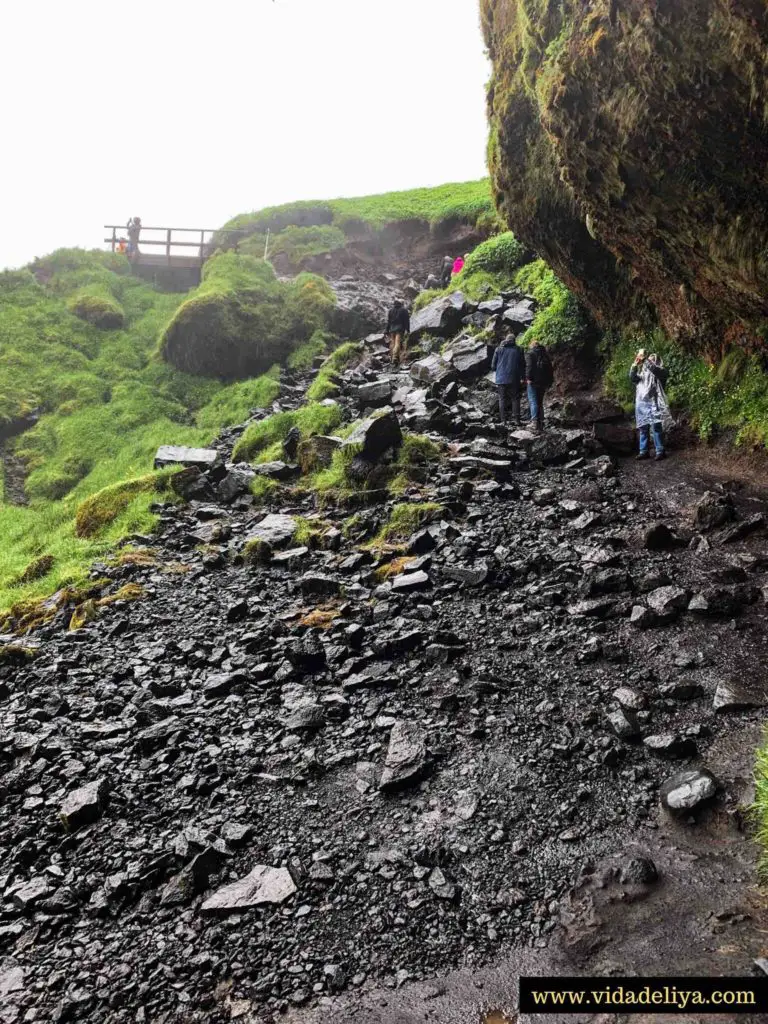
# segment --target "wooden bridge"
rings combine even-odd
[[[218,229],[154,227],[142,225],[136,252],[127,253],[133,272],[138,276],[168,290],[184,290],[199,284],[203,264],[213,250],[213,237]],[[105,229],[112,234],[103,240],[111,246],[111,252],[119,252],[121,240],[128,241],[127,225],[105,225]],[[237,230],[227,229],[227,235],[245,233]]]

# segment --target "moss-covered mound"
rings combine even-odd
[[[286,283],[278,280],[270,264],[253,256],[226,252],[217,254],[206,263],[201,284],[179,307],[165,331],[162,340],[162,356],[176,368],[189,373],[218,377],[224,380],[240,379],[260,373],[276,362],[285,360],[290,352],[328,324],[335,300],[328,284],[315,275],[303,274]]]
[[[484,30],[494,69],[488,98],[490,118],[489,161],[498,206],[515,234],[541,254],[564,282],[606,320],[624,322],[645,312],[656,314],[667,330],[703,348],[730,329],[729,340],[739,341],[758,334],[768,312],[768,75],[768,7],[760,0],[658,0],[652,4],[611,0],[481,0]]]
[[[101,329],[118,329],[124,325],[125,316],[121,305],[104,289],[96,285],[80,289],[67,302],[68,309],[83,320]]]

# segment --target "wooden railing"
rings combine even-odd
[[[165,250],[165,255],[170,259],[172,247],[192,248],[197,250],[197,258],[203,261],[206,255],[205,251],[217,229],[199,229],[142,226],[138,242],[139,247],[153,247]],[[111,244],[111,248],[113,252],[117,250],[121,238],[128,239],[128,231],[126,225],[105,225],[105,229],[111,232],[111,236],[104,239],[105,243]],[[199,240],[191,241],[178,240],[174,238],[174,233],[182,233],[199,235]],[[166,236],[161,239],[146,237],[148,233],[161,233]]]

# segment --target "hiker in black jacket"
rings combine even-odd
[[[552,384],[554,380],[554,374],[551,360],[547,351],[538,340],[534,338],[526,355],[526,373],[527,393],[531,420],[531,424],[535,430],[542,431],[544,427],[544,400],[546,391]]]
[[[399,365],[405,353],[406,347],[406,336],[410,330],[410,319],[408,311],[400,299],[396,299],[388,314],[386,333],[389,339],[390,357],[393,365]]]

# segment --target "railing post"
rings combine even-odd
[[[200,237],[200,260],[202,265],[204,254],[204,235],[205,231],[201,230]]]
[[[167,231],[166,249],[166,253],[169,265],[170,265],[171,247],[171,239],[172,229],[168,228]]]
[[[112,229],[112,242],[111,240],[112,251],[114,254],[116,247],[116,229],[114,226]]]

